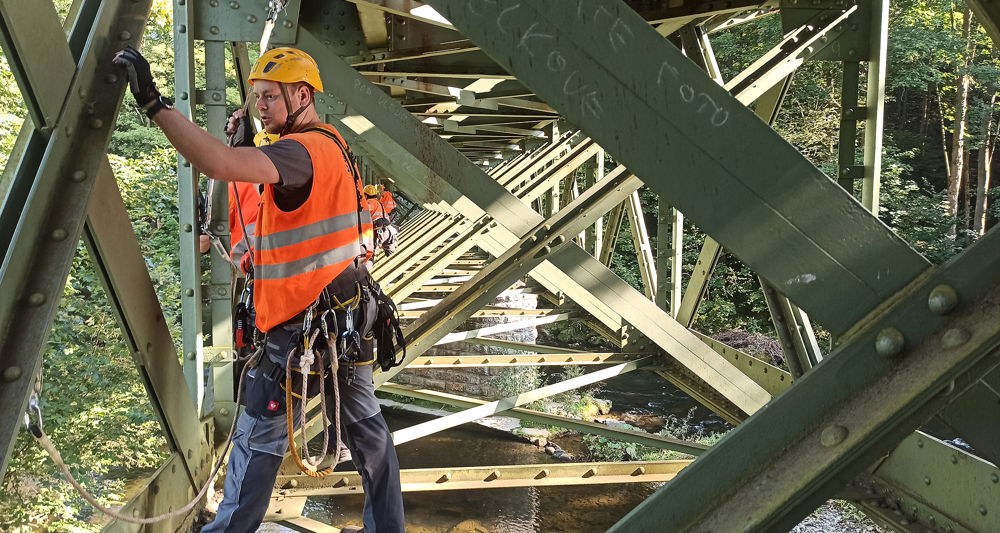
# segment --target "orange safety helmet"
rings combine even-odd
[[[282,83],[291,83],[304,82],[310,85],[315,91],[322,92],[323,87],[317,64],[311,56],[300,50],[289,47],[281,47],[269,50],[263,53],[255,64],[249,76],[248,80],[252,86],[255,80],[267,80]]]

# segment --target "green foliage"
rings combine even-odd
[[[693,459],[692,455],[637,444],[597,435],[585,435],[583,441],[592,460],[609,461],[627,461],[631,460],[656,461],[679,459]],[[698,425],[692,423],[695,409],[693,407],[685,417],[679,418],[672,415],[665,420],[665,426],[656,435],[712,446],[724,437],[724,433],[717,433],[705,434]],[[616,428],[634,431],[643,431],[627,423],[617,423]]]

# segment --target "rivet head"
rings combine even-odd
[[[185,295],[190,297],[193,296],[194,296],[194,290],[189,288],[185,290]]]
[[[190,224],[184,224],[183,227],[183,231],[187,232],[191,232],[193,230],[193,226]]]
[[[119,33],[119,36],[118,36],[120,40],[125,41],[131,39],[132,35],[129,31],[125,30],[124,30]]]
[[[933,288],[928,297],[928,306],[931,311],[937,314],[942,315],[946,314],[953,310],[957,305],[958,301],[958,296],[953,287],[943,284]]]
[[[924,477],[923,480],[926,486],[927,485],[931,485],[931,479],[928,477]]]
[[[879,332],[875,340],[875,348],[877,353],[884,356],[893,356],[902,352],[905,342],[903,335],[898,329],[892,328],[885,328]]]
[[[996,484],[996,483],[1000,483],[1000,475],[999,475],[996,473],[992,473],[991,476],[991,481]]]
[[[182,24],[178,26],[178,32],[182,34],[186,33],[186,25],[184,25]]]
[[[285,20],[284,23],[284,27],[289,29],[293,27],[293,23],[289,20]]]
[[[234,2],[230,2],[230,7],[233,9],[239,9],[240,5],[238,2],[232,1]]]
[[[953,464],[957,464],[958,462],[958,458],[956,455],[952,454],[950,458],[951,463]]]
[[[916,443],[917,447],[922,448],[924,445],[924,441],[923,443],[922,439],[918,439]]]
[[[222,95],[218,92],[213,92],[212,95],[212,100],[217,102],[222,100]]]
[[[821,444],[825,447],[832,447],[844,441],[848,435],[849,431],[846,427],[839,425],[829,425],[821,432]]]
[[[103,120],[102,120],[98,118],[95,118],[90,120],[89,125],[92,129],[99,129],[104,126]]]
[[[250,15],[247,17],[247,21],[252,24],[255,23],[256,23],[257,19],[254,15]]]
[[[220,29],[216,26],[211,26],[209,32],[214,35],[218,35],[220,33]]]
[[[987,509],[984,505],[980,505],[978,511],[979,509],[979,513],[984,516],[988,513]]]
[[[942,345],[947,348],[952,348],[960,346],[966,343],[971,336],[969,332],[962,328],[949,328],[944,334],[942,338]]]
[[[211,0],[208,4],[212,7],[218,7],[219,4],[217,0]]]
[[[226,226],[224,224],[220,223],[216,225],[216,231],[218,232],[222,232],[226,230]]]
[[[106,75],[104,79],[106,83],[112,84],[117,82],[118,81],[118,77],[115,73],[110,73]]]
[[[16,366],[10,366],[5,368],[3,372],[3,377],[4,381],[9,382],[15,381],[21,377],[22,371],[20,367]]]
[[[71,179],[76,182],[83,182],[86,178],[86,173],[82,170],[75,170],[71,175]]]
[[[33,306],[39,306],[43,304],[46,299],[45,295],[39,292],[31,294],[28,299],[28,303]]]
[[[57,228],[51,232],[50,236],[52,240],[57,241],[61,241],[65,239],[68,235],[65,229]]]
[[[186,92],[181,92],[179,96],[180,99],[183,100],[187,100],[188,98],[188,93]]]
[[[187,455],[188,459],[194,458],[193,457],[193,451],[190,449],[187,450]]]
[[[226,408],[224,407],[220,409],[220,415],[224,416],[228,416],[229,412],[230,411]]]
[[[187,354],[187,358],[190,360],[194,360],[196,357],[196,353],[194,352],[190,352]]]
[[[289,486],[292,488],[296,488],[298,485],[298,481],[294,479],[293,479],[289,481]]]

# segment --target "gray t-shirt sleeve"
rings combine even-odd
[[[259,148],[274,164],[279,174],[279,183],[275,184],[275,200],[279,208],[288,211],[294,210],[303,204],[308,197],[311,189],[313,174],[313,167],[310,155],[304,146],[297,141],[289,139],[282,139],[271,145],[262,146]]]

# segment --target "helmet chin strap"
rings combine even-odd
[[[282,136],[283,136],[291,132],[292,127],[298,116],[308,107],[304,105],[295,111],[291,113],[291,100],[288,93],[287,84],[282,83],[281,91],[288,113],[285,124],[280,134]]]

